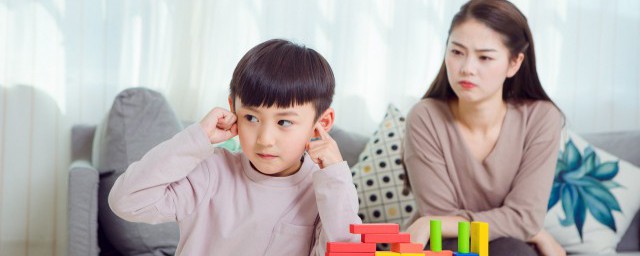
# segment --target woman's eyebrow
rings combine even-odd
[[[480,49],[474,50],[477,52],[496,52],[496,50],[494,49],[488,48],[486,49]],[[467,47],[460,43],[455,41],[451,41],[451,43],[466,50],[467,50]]]

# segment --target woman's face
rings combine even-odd
[[[505,78],[512,77],[517,71],[525,56],[521,53],[515,58],[511,58],[509,50],[503,43],[503,36],[475,19],[470,19],[455,27],[450,34],[446,51],[445,62],[449,83],[460,101],[475,102],[481,102],[493,100],[502,100],[502,91]]]

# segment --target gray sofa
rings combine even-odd
[[[69,251],[69,255],[119,255],[111,244],[104,236],[98,222],[98,200],[96,191],[101,177],[91,162],[92,144],[96,126],[92,125],[75,125],[72,130],[72,162],[69,172]],[[593,144],[622,158],[636,165],[640,165],[640,132],[589,134],[584,137]],[[336,140],[346,160],[352,165],[356,163],[359,154],[367,141],[367,138],[341,130],[337,128],[330,133]],[[640,251],[640,242],[638,234],[640,230],[640,214],[636,214],[633,222],[618,246],[618,251]]]

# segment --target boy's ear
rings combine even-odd
[[[233,101],[230,95],[228,98],[229,108],[232,113],[235,113],[235,110],[233,105]]]
[[[332,108],[328,108],[328,109],[324,111],[322,115],[319,118],[317,122],[321,124],[321,125],[327,133],[328,132],[330,131],[334,123],[335,119],[335,112]],[[316,137],[317,137],[321,136],[314,131]]]

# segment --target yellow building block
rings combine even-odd
[[[484,222],[473,221],[475,222],[471,222],[471,252],[476,253],[480,256],[489,256],[488,248],[489,240],[489,223]]]
[[[376,251],[375,254],[375,256],[401,256],[401,254],[399,253],[387,251]],[[423,254],[419,256],[424,256]]]

